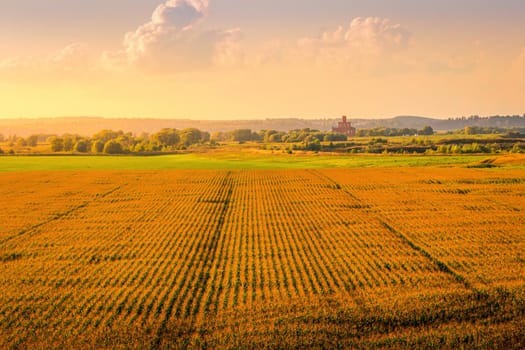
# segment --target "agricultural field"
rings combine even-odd
[[[0,172],[75,170],[184,170],[188,169],[209,170],[261,169],[266,170],[289,169],[344,168],[383,167],[394,167],[405,166],[409,167],[475,165],[483,161],[494,159],[509,159],[517,167],[525,168],[525,156],[520,154],[500,156],[474,155],[428,156],[414,155],[409,156],[391,155],[357,155],[349,156],[318,154],[311,152],[290,155],[283,152],[274,152],[247,150],[235,150],[227,149],[222,151],[145,157],[138,156],[0,156]]]
[[[429,165],[421,158],[404,157],[406,163],[395,162],[385,167],[372,157],[353,160],[373,163],[369,166],[316,166],[300,168],[300,164],[253,167],[229,166],[227,162],[213,169],[149,169],[145,166],[132,169],[99,170],[58,169],[33,167],[0,171],[0,348],[131,348],[135,349],[196,348],[484,348],[519,349],[525,347],[525,183],[522,158],[513,158],[512,166],[500,168],[467,168],[468,164],[483,164],[483,158],[441,157]]]

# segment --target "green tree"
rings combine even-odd
[[[205,142],[209,142],[211,138],[210,133],[205,131],[201,131],[201,137],[200,142],[205,143]]]
[[[27,142],[24,138],[20,137],[19,137],[16,142],[16,145],[20,147],[25,147],[27,146]]]
[[[69,152],[73,150],[74,143],[74,139],[72,137],[68,136],[67,136],[63,138],[63,150],[67,152]]]
[[[243,142],[247,142],[252,140],[252,131],[249,129],[237,129],[232,132],[232,141]]]
[[[48,139],[48,140],[50,144],[52,152],[60,152],[64,150],[64,141],[62,138],[54,136],[53,136]]]
[[[96,153],[100,153],[103,151],[104,147],[105,144],[100,140],[95,140],[92,144],[91,148],[91,152]]]
[[[327,142],[338,141],[347,141],[347,135],[339,133],[335,133],[331,132],[332,133],[328,133],[323,136],[323,141]]]
[[[434,131],[432,127],[430,126],[426,126],[418,132],[421,135],[433,135],[434,133]]]
[[[231,134],[230,132],[226,132],[216,131],[218,132],[214,132],[211,136],[211,140],[217,142],[223,142],[227,141],[231,139]]]
[[[472,126],[466,126],[463,131],[465,135],[472,135],[476,133],[475,130],[476,129]]]
[[[173,147],[179,144],[181,138],[180,138],[178,130],[169,128],[165,128],[151,136],[151,140],[161,146]]]
[[[266,141],[265,142],[275,143],[279,143],[284,141],[285,133],[279,132],[278,132],[270,134],[266,139],[266,135],[265,137]]]
[[[123,153],[123,148],[121,144],[118,141],[114,140],[109,140],[104,144],[103,153],[108,154],[119,154]]]
[[[315,139],[311,142],[305,142],[305,149],[308,150],[313,151],[317,151],[321,150],[321,145],[319,140],[317,139]]]
[[[135,139],[131,133],[126,133],[117,137],[116,140],[118,142],[122,145],[123,150],[131,150],[135,144],[136,143]]]
[[[27,145],[31,147],[36,147],[38,143],[38,135],[30,135],[27,139]]]
[[[180,132],[180,143],[184,146],[191,146],[189,145],[200,143],[203,135],[202,135],[201,131],[195,128],[187,128],[189,129],[185,129]]]
[[[91,138],[95,140],[100,140],[104,144],[111,140],[115,139],[124,134],[122,131],[104,130],[101,131],[96,134]]]
[[[90,144],[89,140],[85,139],[79,139],[74,146],[74,150],[77,152],[85,153],[89,151],[90,149]]]

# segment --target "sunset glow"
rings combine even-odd
[[[429,2],[406,0],[387,1],[307,0],[289,0],[277,3],[268,1],[212,0],[72,1],[43,2],[39,0],[9,1],[0,10],[0,118],[72,116],[139,117],[208,119],[248,119],[274,117],[331,117],[346,114],[352,117],[378,118],[399,115],[421,115],[444,118],[465,115],[524,114],[525,104],[525,2],[516,0],[482,2],[474,0]]]

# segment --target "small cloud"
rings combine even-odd
[[[0,61],[0,74],[9,76],[26,77],[46,76],[51,74],[55,75],[59,73],[66,76],[71,75],[77,76],[86,74],[95,70],[97,65],[97,58],[91,52],[88,46],[83,43],[72,43],[55,53],[50,55],[8,58]]]
[[[95,65],[94,58],[89,48],[86,44],[80,43],[74,43],[67,46],[61,50],[52,58],[50,63],[55,67],[53,68],[57,70],[68,71],[76,71],[79,69],[93,69]]]
[[[360,17],[353,20],[345,34],[344,38],[344,42],[357,49],[363,52],[379,53],[387,51],[396,51],[408,48],[411,35],[407,30],[399,24],[392,23],[390,19],[375,17],[362,18]]]
[[[470,57],[459,55],[455,55],[445,59],[439,61],[435,60],[429,62],[428,67],[428,71],[432,73],[468,73],[473,71],[476,66],[475,60]]]

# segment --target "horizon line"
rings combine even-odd
[[[341,114],[340,116],[326,117],[317,117],[279,116],[267,117],[243,118],[231,118],[199,119],[188,117],[184,118],[174,117],[117,117],[80,115],[74,116],[33,117],[0,117],[0,121],[19,120],[47,120],[74,119],[92,119],[115,120],[166,120],[214,122],[245,121],[281,120],[328,120],[339,119],[346,114]],[[349,120],[383,120],[399,118],[419,118],[441,120],[456,119],[465,117],[466,118],[476,116],[480,118],[501,117],[513,117],[517,116],[521,117],[525,117],[525,114],[516,113],[514,114],[502,114],[480,115],[476,114],[457,116],[451,116],[447,117],[437,116],[412,115],[410,114],[385,117],[383,116],[375,118],[369,117],[348,117]]]

